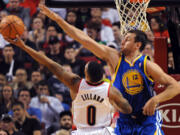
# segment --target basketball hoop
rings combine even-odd
[[[148,5],[150,1],[151,0],[115,0],[116,6],[117,9],[119,14],[120,20],[121,29],[120,30],[121,34],[124,35],[127,31],[135,29],[141,30],[145,32],[145,31],[149,31],[150,29],[148,22],[146,18],[146,12]]]

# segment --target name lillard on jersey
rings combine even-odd
[[[90,94],[92,93],[88,94],[85,94],[81,95],[81,97],[83,100],[84,101],[89,100],[93,100],[97,101],[101,103],[104,101],[104,98],[102,98],[99,96],[95,94]]]

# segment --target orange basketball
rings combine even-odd
[[[17,35],[21,36],[23,34],[25,27],[23,21],[18,17],[14,15],[11,15],[4,17],[0,23],[0,33],[4,36],[2,37],[7,37],[11,39],[15,39],[16,38],[16,34]]]
[[[150,0],[130,0],[131,3],[141,3],[145,2],[145,3],[149,1]]]

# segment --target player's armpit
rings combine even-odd
[[[114,87],[112,86],[109,91],[109,98],[112,105],[121,112],[126,114],[130,114],[132,112],[132,108],[128,101],[124,98],[120,92],[121,91],[119,91]]]

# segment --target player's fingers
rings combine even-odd
[[[16,43],[14,41],[7,37],[4,37],[5,40],[13,44]]]
[[[143,109],[143,114],[146,115],[147,115],[147,112],[146,105]]]

